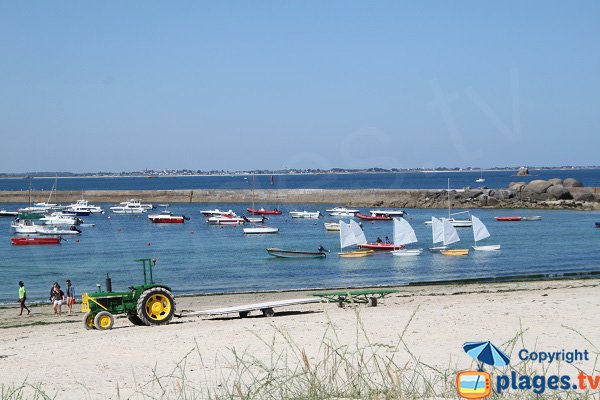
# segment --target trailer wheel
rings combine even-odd
[[[94,326],[99,330],[107,330],[112,329],[112,328],[114,324],[114,319],[113,315],[106,311],[101,311],[95,316],[94,321]]]
[[[146,326],[146,325],[137,315],[133,314],[128,314],[127,318],[133,325],[140,326]]]
[[[173,316],[175,311],[175,304],[172,294],[164,288],[158,287],[154,287],[143,292],[138,301],[137,306],[137,315],[144,324],[149,325],[160,325],[169,323]]]
[[[88,312],[84,314],[82,321],[83,327],[87,330],[91,330],[95,329],[94,322],[94,317],[92,313],[90,312]]]

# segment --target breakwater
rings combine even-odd
[[[320,204],[336,204],[354,207],[438,208],[446,208],[448,204],[448,190],[426,189],[284,189],[250,190],[204,189],[190,189],[188,190],[101,190],[77,191],[57,191],[52,197],[52,202],[66,204],[83,198],[93,203],[116,203],[132,198],[141,198],[144,202],[159,203],[244,203],[249,206],[253,201],[258,205],[273,205],[291,203]],[[453,208],[562,208],[586,210],[600,210],[600,188],[575,187],[552,191],[526,190],[526,186],[518,186],[505,189],[463,189],[450,191],[450,202]],[[28,199],[28,191],[0,191],[0,203],[26,203]],[[47,201],[48,191],[32,191],[32,201]]]

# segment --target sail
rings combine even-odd
[[[456,230],[453,226],[451,222],[447,219],[443,218],[445,219],[442,219],[443,227],[443,242],[444,246],[446,246],[456,242],[460,241],[460,239]]]
[[[441,220],[434,217],[432,217],[432,232],[433,242],[434,244],[443,241],[443,225]]]
[[[351,225],[344,222],[341,220],[339,221],[340,227],[340,246],[342,249],[349,246],[356,244],[355,235],[352,230]]]
[[[414,231],[410,224],[403,218],[393,218],[394,226],[394,232],[393,230],[394,238],[394,245],[403,245],[411,243],[414,243],[418,241]]]
[[[364,232],[360,225],[353,220],[350,220],[350,226],[354,234],[356,242],[356,244],[360,244],[368,242],[367,241]]]
[[[476,242],[485,239],[491,236],[489,232],[486,227],[480,219],[475,216],[471,216],[473,224],[472,226],[474,238],[475,243]]]

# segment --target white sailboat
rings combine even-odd
[[[481,183],[485,182],[485,180],[482,175],[482,171],[480,168],[480,178],[476,179],[475,182],[477,183]]]
[[[443,224],[441,220],[435,217],[431,217],[431,221],[429,221],[432,227],[432,239],[433,247],[430,248],[430,251],[434,252],[438,252],[442,250],[446,250],[448,248],[444,245],[440,246],[436,244],[443,242]]]
[[[448,219],[452,226],[457,227],[472,227],[472,221],[470,216],[466,219],[459,219],[452,217],[462,214],[470,214],[470,211],[463,211],[455,213],[451,213],[450,192],[450,179],[448,178],[447,198],[448,206]],[[425,224],[431,224],[433,221],[425,221]]]
[[[342,251],[347,246],[362,244],[367,242],[366,238],[362,229],[353,219],[347,224],[341,220],[339,221],[340,231],[340,247]],[[368,256],[373,254],[375,250],[359,250],[355,251],[347,252],[340,251],[338,254],[342,257],[354,257],[352,258]]]
[[[475,245],[472,246],[474,250],[479,251],[497,251],[501,249],[501,245],[490,245],[478,246],[477,243],[479,241],[490,237],[491,236],[487,228],[479,218],[475,216],[472,216],[473,226],[473,232]]]
[[[448,256],[464,256],[468,255],[469,249],[450,249],[446,248],[451,244],[459,242],[460,238],[457,233],[456,229],[449,220],[444,218],[442,220],[443,240],[442,242],[446,249],[440,251],[441,254]]]
[[[247,220],[252,223],[252,226],[243,228],[243,234],[275,234],[279,232],[278,228],[261,225],[256,225],[256,222],[264,222],[264,216],[258,216],[260,217],[253,216],[255,217],[243,217]],[[255,179],[253,174],[252,187],[252,208],[253,210],[255,205],[254,196],[254,186],[255,184],[254,179]]]
[[[394,245],[404,245],[418,242],[415,232],[410,223],[403,218],[393,218],[394,228]],[[405,249],[395,250],[391,252],[394,256],[417,256],[422,254],[422,249]]]

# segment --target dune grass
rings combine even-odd
[[[253,332],[257,342],[267,350],[268,357],[259,357],[248,351],[232,347],[227,354],[222,355],[227,361],[228,367],[216,368],[217,360],[206,362],[202,356],[202,345],[197,342],[172,370],[159,375],[157,366],[153,370],[153,376],[140,383],[131,378],[136,390],[123,393],[117,385],[111,398],[124,399],[166,399],[185,400],[208,399],[212,400],[231,399],[239,400],[302,399],[310,400],[331,399],[457,399],[456,382],[457,366],[448,365],[444,370],[427,364],[419,359],[415,349],[410,349],[403,339],[417,310],[393,343],[379,343],[371,339],[361,320],[359,312],[356,308],[356,323],[352,330],[338,331],[327,315],[326,331],[320,342],[310,349],[305,349],[297,343],[291,333],[272,325],[272,334],[266,337],[258,332]],[[547,399],[590,400],[599,398],[600,391],[548,390],[541,395],[531,391],[509,390],[499,394],[492,392],[490,399]],[[41,385],[31,385],[26,382],[16,387],[0,386],[0,400],[45,399],[60,398],[45,393]],[[558,372],[548,370],[547,364],[534,364],[530,361],[515,363],[503,369],[486,369],[493,374],[509,374],[511,370],[521,375],[533,376]],[[527,332],[521,328],[513,338],[500,346],[512,354],[525,345],[523,339]],[[591,371],[583,371],[589,374],[599,373],[597,366],[599,350],[582,335],[570,328],[564,327],[580,335],[593,353],[594,363]],[[475,365],[461,362],[460,367],[464,369],[474,369]],[[352,339],[348,345],[349,334]]]

